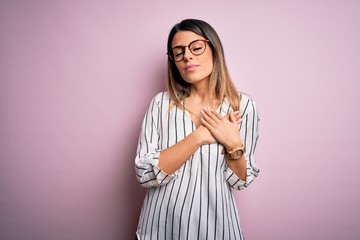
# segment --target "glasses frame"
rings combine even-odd
[[[185,55],[185,49],[188,48],[191,53],[195,56],[198,56],[203,54],[206,50],[207,43],[211,40],[203,39],[197,39],[192,41],[186,46],[177,46],[171,49],[167,54],[170,60],[174,61],[175,62],[179,62],[183,60]],[[198,42],[196,41],[201,41],[205,43],[204,51],[199,54],[197,54],[193,53],[190,47],[194,42]],[[177,48],[182,48],[182,56],[181,60],[177,60],[173,59],[172,54],[173,54],[173,50]]]

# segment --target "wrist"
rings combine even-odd
[[[224,144],[225,148],[225,149],[227,152],[232,150],[233,149],[237,147],[243,147],[243,144],[241,140],[238,140],[238,141],[226,144]]]
[[[245,151],[244,145],[240,145],[236,146],[230,149],[225,149],[225,151],[226,155],[229,160],[235,160],[239,159],[244,155]]]
[[[196,130],[192,132],[189,136],[190,137],[192,137],[195,144],[199,147],[205,143],[205,141],[202,137],[202,135],[200,131],[198,130],[200,129],[196,129]]]

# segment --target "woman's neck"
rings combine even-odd
[[[192,84],[190,88],[190,92],[189,97],[192,99],[196,99],[197,101],[204,102],[209,102],[213,97],[209,87],[209,81],[207,81],[203,80],[195,84]]]
[[[186,104],[193,106],[197,106],[202,108],[207,107],[214,108],[216,109],[219,103],[219,100],[215,98],[209,89],[206,89],[192,88],[189,95],[185,100]]]

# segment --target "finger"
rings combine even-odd
[[[211,120],[212,118],[213,123],[217,122],[220,119],[221,120],[216,114],[216,112],[211,109],[207,108],[205,108],[202,110]],[[220,117],[222,118],[221,114]],[[207,118],[206,120],[208,120]]]
[[[235,111],[233,112],[236,119],[236,121],[238,124],[242,121],[240,111]],[[229,115],[229,119],[230,121],[230,117]]]
[[[213,114],[214,115],[220,120],[224,119],[223,118],[223,116],[216,111],[212,110],[211,111]]]
[[[236,116],[235,118],[234,113],[231,109],[229,117],[231,122],[234,123],[238,122],[237,121]]]
[[[211,112],[206,109],[202,110],[201,111],[201,112],[203,120],[212,125],[216,123],[214,121],[213,119],[213,115],[212,117],[213,113],[212,115]]]
[[[211,132],[212,128],[213,129],[212,125],[203,118],[200,118],[201,121],[204,126]]]
[[[240,114],[236,115],[235,116],[236,122],[239,123],[243,120],[242,119],[240,115]]]

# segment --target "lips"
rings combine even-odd
[[[192,64],[188,64],[187,66],[186,64],[185,71],[190,71],[195,69],[200,65]]]

